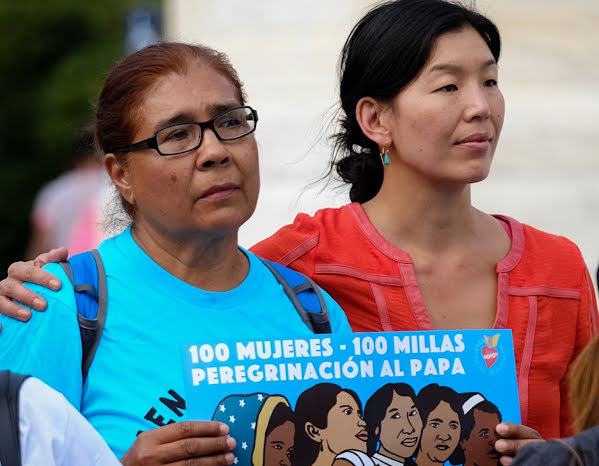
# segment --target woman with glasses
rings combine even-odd
[[[254,136],[259,114],[245,103],[245,95],[236,73],[224,55],[206,47],[175,43],[165,43],[148,47],[124,59],[107,77],[97,104],[95,128],[98,145],[105,154],[104,164],[132,221],[128,229],[98,246],[107,277],[108,309],[102,337],[86,380],[82,383],[82,348],[73,288],[57,263],[46,268],[65,283],[60,291],[41,291],[48,304],[47,313],[36,313],[28,325],[5,319],[0,344],[0,367],[36,376],[61,392],[89,420],[124,464],[190,464],[186,460],[204,458],[207,464],[232,464],[235,439],[227,437],[228,427],[216,422],[176,422],[186,420],[183,380],[182,344],[230,338],[263,338],[275,335],[299,336],[311,333],[271,271],[255,256],[238,245],[238,229],[254,212],[259,190],[258,150]],[[325,294],[333,332],[350,330],[341,309]]]

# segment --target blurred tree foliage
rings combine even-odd
[[[159,0],[112,0],[92,1],[70,0],[0,0],[0,88],[3,96],[0,110],[0,279],[4,276],[9,263],[23,258],[30,233],[30,212],[35,195],[42,185],[68,168],[69,154],[75,132],[81,127],[91,122],[94,104],[106,73],[124,53],[126,14],[133,6],[141,4],[159,7]]]

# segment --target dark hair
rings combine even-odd
[[[356,402],[360,410],[362,409],[361,401],[355,392],[349,389],[343,389],[338,385],[330,383],[320,383],[306,390],[298,397],[295,409],[295,419],[296,425],[294,441],[294,452],[300,452],[300,455],[294,455],[294,466],[312,465],[318,456],[319,452],[319,444],[310,438],[305,431],[305,426],[308,421],[320,429],[326,428],[328,415],[331,409],[337,402],[337,397],[341,392],[345,392],[352,396]]]
[[[276,428],[280,426],[289,421],[294,422],[294,414],[290,407],[286,403],[280,402],[274,408],[270,417],[265,433],[265,438]]]
[[[439,406],[442,401],[448,403],[450,407],[458,416],[461,428],[463,421],[462,403],[458,393],[451,388],[446,386],[441,386],[437,384],[429,384],[420,390],[417,397],[417,405],[423,421],[423,431],[426,427],[430,413]],[[457,465],[463,463],[463,452],[459,445],[450,456],[447,460],[452,464]],[[458,440],[463,440],[463,433],[460,428],[460,437]],[[422,448],[419,444],[417,452]]]
[[[570,388],[569,399],[572,406],[572,411],[574,420],[573,425],[576,432],[585,430],[599,423],[599,375],[596,370],[597,364],[599,360],[599,336],[595,336],[593,340],[586,346],[576,358],[570,374]]]
[[[128,56],[115,66],[106,79],[96,107],[95,133],[99,148],[106,153],[131,144],[136,129],[136,123],[142,116],[140,107],[145,97],[160,79],[170,74],[185,74],[191,63],[198,62],[210,67],[227,78],[237,90],[240,103],[245,103],[245,95],[241,81],[226,55],[206,46],[172,42],[165,42],[148,46]],[[133,216],[135,208],[124,199],[120,199],[128,216]],[[121,163],[126,164],[128,153],[115,154]]]
[[[497,414],[499,421],[502,422],[502,415],[497,406],[489,400],[483,399],[472,407],[467,413],[463,413],[462,426],[462,439],[469,439],[475,424],[474,411],[477,410],[487,413],[493,414]],[[474,396],[481,395],[473,391],[472,393],[464,393],[460,395],[462,405]]]
[[[490,20],[470,8],[443,0],[395,0],[379,5],[366,14],[352,30],[342,50],[339,64],[341,113],[339,119],[339,130],[333,137],[334,149],[329,168],[329,175],[335,168],[343,182],[351,184],[350,201],[363,203],[371,199],[378,193],[383,181],[383,172],[378,146],[363,133],[356,118],[356,105],[362,97],[368,96],[383,102],[389,102],[408,84],[416,77],[429,58],[436,40],[444,33],[459,30],[466,26],[472,26],[485,41],[497,62],[500,54],[500,36],[497,28]]]
[[[408,396],[416,403],[416,395],[413,389],[410,385],[403,383],[388,383],[373,393],[366,403],[364,417],[368,434],[367,447],[367,453],[372,456],[377,450],[380,434],[380,429],[381,423],[385,417],[388,408],[393,398],[394,393],[400,396]],[[376,432],[377,428],[379,432],[377,436]]]

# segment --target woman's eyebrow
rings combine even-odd
[[[433,66],[428,70],[426,74],[447,72],[454,73],[458,73],[463,71],[464,67],[458,64],[454,63],[440,63]],[[480,68],[483,69],[493,66],[497,65],[496,59],[491,58],[481,64]]]
[[[207,108],[207,113],[215,116],[228,110],[241,106],[243,104],[241,104],[237,102],[230,102],[232,103],[218,104],[208,105]]]
[[[161,129],[174,124],[183,123],[196,122],[196,117],[192,114],[188,112],[181,112],[173,116],[159,121],[155,126],[155,132]],[[242,105],[236,102],[230,102],[232,103],[218,104],[208,105],[206,108],[206,112],[210,115],[215,116],[226,111]]]
[[[183,112],[159,121],[155,126],[154,132],[159,130],[171,125],[181,123],[185,123],[194,122],[194,116],[187,112]]]

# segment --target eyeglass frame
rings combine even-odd
[[[193,151],[198,148],[203,140],[204,129],[210,128],[219,141],[230,141],[239,139],[247,136],[256,130],[258,119],[258,112],[250,106],[246,105],[236,107],[233,107],[220,113],[210,120],[203,122],[186,122],[174,123],[157,130],[152,137],[146,139],[122,148],[106,151],[109,153],[120,153],[151,149],[156,150],[160,155],[165,157],[182,154]],[[190,149],[180,152],[169,154],[165,154],[160,151],[157,140],[157,134],[164,130],[172,127],[187,124],[194,124],[200,126],[200,136],[197,145]],[[214,122],[224,115],[234,110],[243,108],[250,109],[253,117],[254,127],[248,133],[232,138],[222,138],[214,128]]]

